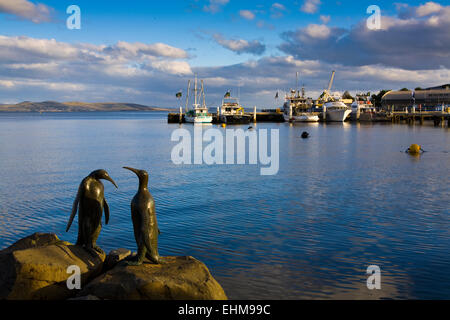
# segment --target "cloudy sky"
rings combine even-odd
[[[238,86],[243,106],[275,107],[283,102],[274,98],[276,91],[285,91],[295,85],[295,73],[298,72],[309,96],[317,97],[327,84],[332,70],[337,70],[333,91],[347,90],[351,92],[435,86],[450,82],[450,2],[441,0],[437,2],[411,1],[394,3],[390,1],[304,0],[250,1],[236,0],[107,1],[63,0],[0,0],[0,103],[14,103],[26,100],[33,101],[55,100],[59,101],[130,102],[176,108],[178,104],[174,94],[180,90],[186,91],[187,80],[197,73],[206,83],[208,106],[217,106],[227,89],[238,95]],[[73,3],[81,8],[81,30],[70,30],[66,27],[67,9]],[[370,15],[366,8],[375,3],[381,8],[380,30],[368,30],[366,22]]]

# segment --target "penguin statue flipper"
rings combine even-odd
[[[78,209],[80,198],[82,195],[82,191],[83,181],[80,185],[78,189],[77,194],[73,203],[71,215],[68,222],[66,229],[66,232],[68,232],[74,219]]]
[[[109,222],[110,215],[108,203],[107,202],[105,198],[103,201],[103,202],[105,218],[105,224],[107,225]]]

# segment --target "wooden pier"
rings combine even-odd
[[[280,112],[256,112],[256,114],[254,113],[245,113],[245,115],[249,116],[253,117],[252,118],[251,122],[272,122],[277,123],[284,122],[283,114]],[[169,113],[168,116],[168,123],[183,123],[185,122],[184,113],[182,113],[180,118],[180,113]],[[211,123],[221,123],[216,113],[213,113],[213,122]],[[256,120],[255,118],[256,115]]]
[[[445,127],[445,121],[450,128],[450,113],[438,111],[429,111],[427,112],[415,112],[411,113],[401,112],[395,112],[390,115],[392,123],[398,123],[405,122],[409,124],[414,124],[418,123],[420,124],[424,124],[424,121],[433,121],[435,126],[440,126]]]
[[[411,113],[404,112],[378,113],[371,122],[389,122],[396,123],[419,124],[423,125],[425,121],[432,121],[435,126],[440,126],[445,127],[446,123],[449,128],[450,126],[450,113],[438,111],[429,111],[425,112],[417,112]],[[282,112],[270,111],[266,111],[262,112],[253,112],[244,114],[252,117],[251,122],[267,122],[278,123],[285,122]],[[168,123],[185,123],[184,113],[168,113]],[[216,113],[213,114],[213,123],[222,123]],[[318,113],[320,121],[321,122],[325,121],[321,113]],[[348,120],[346,121],[357,121],[359,120]]]

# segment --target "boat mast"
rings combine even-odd
[[[299,72],[296,72],[296,91],[297,97],[299,95],[298,84],[298,78]]]
[[[191,80],[188,80],[188,85],[186,99],[186,103],[185,110],[187,113],[188,109],[189,98],[190,92],[190,88]]]
[[[201,92],[203,103],[202,102],[202,107],[204,107],[205,109],[206,105],[205,97],[204,86],[204,82],[205,81],[201,80]]]
[[[197,74],[195,74],[194,92],[195,99],[194,100],[194,106],[196,109],[197,105],[197,90],[198,92],[197,87]]]

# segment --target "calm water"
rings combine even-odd
[[[251,299],[358,298],[450,298],[450,197],[448,184],[450,179],[450,131],[446,128],[435,128],[431,126],[324,124],[299,125],[277,124],[258,124],[256,128],[277,128],[280,136],[280,170],[276,176],[261,176],[257,165],[177,166],[170,161],[171,148],[176,144],[169,137],[178,124],[167,124],[165,113],[80,113],[76,114],[0,114],[0,249],[33,232],[56,232],[61,239],[76,242],[77,224],[68,233],[64,231],[79,182],[94,169],[105,168],[120,186],[118,190],[105,180],[105,193],[111,209],[111,223],[103,228],[98,243],[105,251],[120,247],[135,250],[129,207],[129,203],[137,188],[137,178],[130,172],[121,168],[125,165],[149,170],[150,188],[155,199],[160,230],[160,255],[191,255],[203,261],[231,298]],[[382,290],[370,291],[366,288],[366,267],[373,264],[381,267]],[[421,144],[428,152],[417,158],[402,152],[412,143]],[[312,134],[310,139],[304,140],[299,136],[305,129]]]

